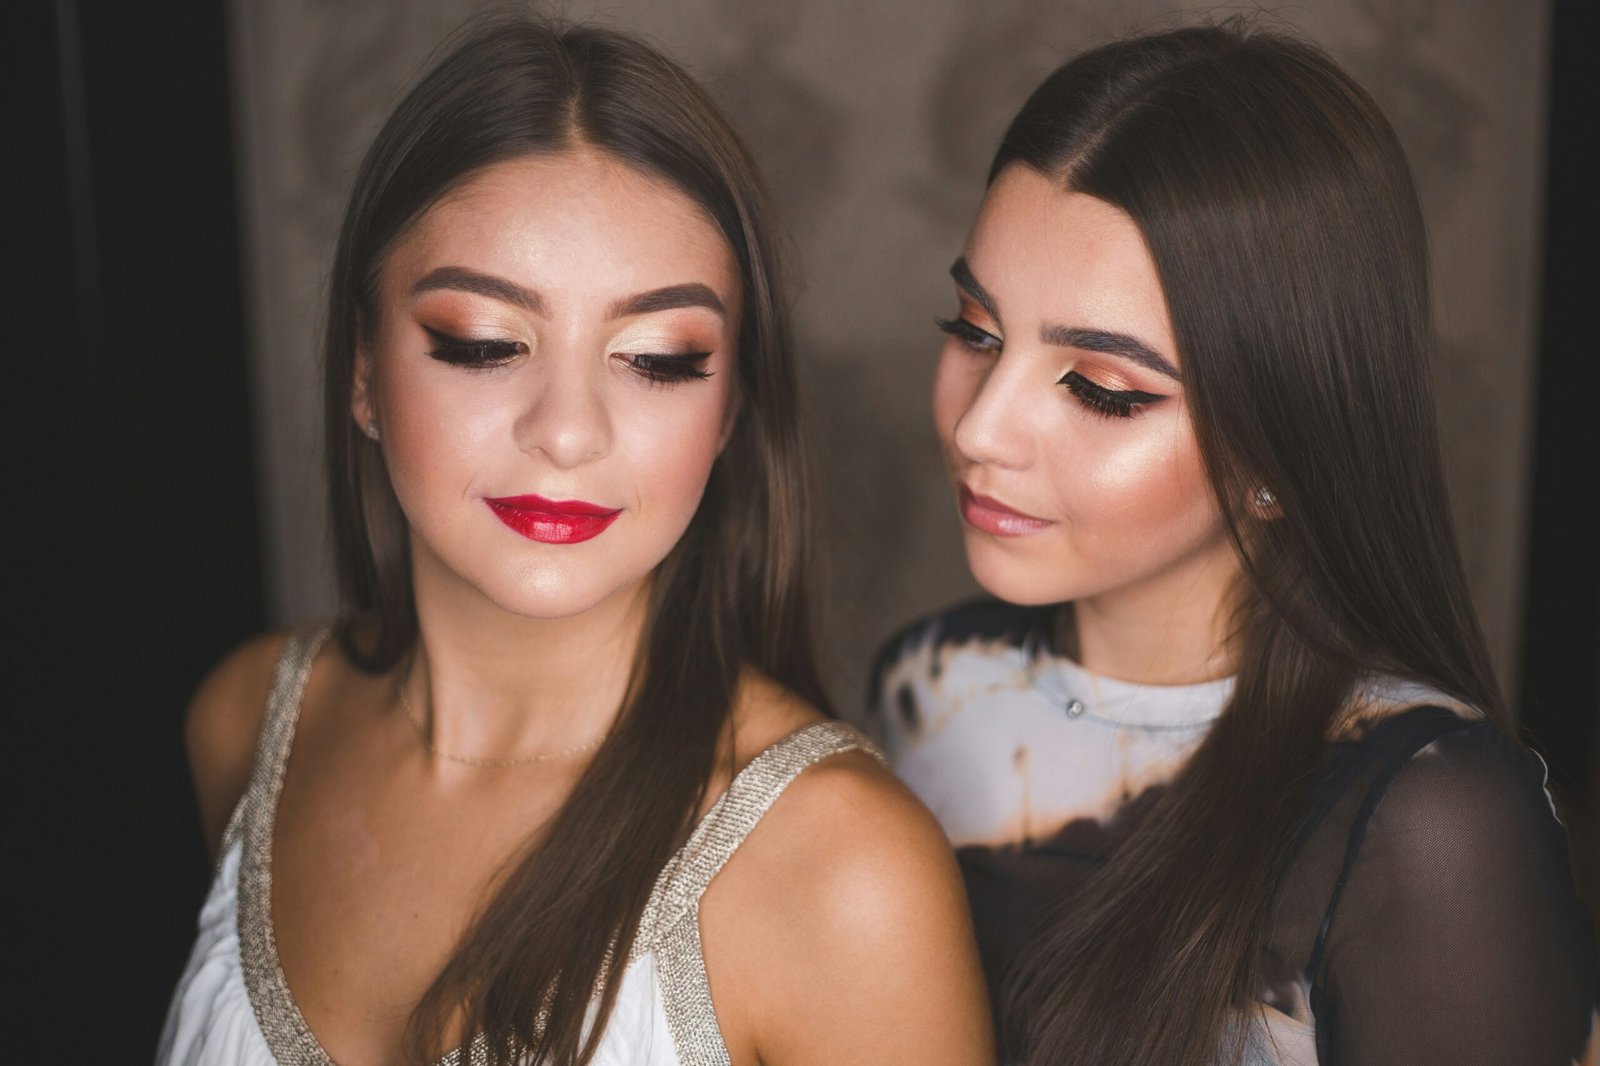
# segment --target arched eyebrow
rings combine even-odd
[[[999,324],[1001,319],[996,301],[977,280],[964,256],[960,256],[954,261],[949,270],[950,276],[958,287],[976,302]]]
[[[646,314],[666,310],[690,307],[703,307],[725,317],[726,313],[723,302],[711,288],[703,283],[691,282],[662,287],[622,299],[611,306],[611,318],[617,318]]]
[[[1041,330],[1041,341],[1049,345],[1071,347],[1122,357],[1179,382],[1183,377],[1172,363],[1149,346],[1131,335],[1111,331],[1052,325],[1045,325]],[[996,301],[977,280],[963,255],[954,261],[949,272],[956,285],[999,323],[1001,319]]]
[[[412,288],[413,296],[436,290],[456,290],[482,296],[518,306],[535,314],[545,315],[546,306],[542,296],[507,279],[455,266],[438,267],[420,279]]]
[[[1175,366],[1149,346],[1132,336],[1117,332],[1047,324],[1041,328],[1040,338],[1043,343],[1056,346],[1071,347],[1121,357],[1181,383],[1181,374]]]
[[[548,312],[542,295],[505,278],[455,266],[445,266],[431,271],[413,286],[412,295],[443,289],[462,291],[508,303],[542,316]],[[612,319],[687,307],[704,307],[726,317],[724,303],[711,288],[703,283],[692,282],[667,286],[619,299],[608,308]]]

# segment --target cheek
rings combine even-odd
[[[1062,510],[1081,532],[1110,543],[1126,539],[1186,540],[1205,533],[1220,519],[1193,433],[1183,413],[1150,412],[1132,424],[1098,422],[1075,435],[1080,444],[1058,451],[1054,465]]]
[[[720,452],[725,415],[730,397],[727,387],[707,382],[673,386],[673,395],[650,394],[622,406],[615,418],[614,456],[626,469],[634,490],[639,516],[645,520],[685,527],[697,507],[712,467]]]
[[[455,371],[440,371],[424,364],[405,365],[402,360],[393,360],[393,369],[379,381],[378,394],[384,410],[384,450],[396,491],[407,505],[410,485],[423,483],[468,492],[475,476],[484,472],[486,461],[497,455],[497,444],[509,438],[517,415],[515,387],[493,387],[493,382],[472,380]]]

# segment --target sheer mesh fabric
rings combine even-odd
[[[1352,1066],[1447,1063],[1465,1066],[1562,1066],[1600,1062],[1595,1018],[1600,991],[1588,918],[1573,889],[1565,833],[1549,802],[1542,761],[1491,725],[1409,697],[1410,708],[1377,718],[1329,746],[1306,795],[1302,827],[1271,905],[1260,994],[1267,1062]],[[991,991],[1029,949],[1039,920],[1056,900],[1068,900],[1138,823],[1210,728],[1187,694],[1152,689],[1129,705],[1145,708],[1137,724],[1084,710],[1081,669],[1067,662],[1060,692],[1041,685],[1028,648],[1051,615],[988,602],[961,608],[909,629],[886,648],[876,667],[869,717],[894,765],[943,822],[958,850]],[[1174,707],[1170,720],[1151,712]],[[1227,695],[1218,690],[1213,716]]]
[[[1589,1061],[1596,1004],[1595,963],[1588,922],[1572,886],[1565,836],[1546,795],[1542,762],[1487,723],[1468,723],[1439,708],[1417,708],[1384,720],[1357,743],[1334,745],[1310,812],[1327,809],[1297,854],[1282,887],[1271,937],[1276,965],[1290,964],[1309,983],[1319,1062],[1326,1064],[1564,1064]]]

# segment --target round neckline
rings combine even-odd
[[[1068,717],[1087,719],[1114,726],[1153,731],[1199,729],[1210,725],[1220,715],[1235,686],[1234,676],[1179,685],[1151,685],[1096,675],[1072,659],[1051,650],[1039,629],[1027,633],[1021,646],[1024,674],[1031,688]]]

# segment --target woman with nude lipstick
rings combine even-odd
[[[1428,372],[1430,323],[1423,223],[1402,152],[1386,120],[1356,83],[1315,47],[1234,23],[1117,42],[1065,64],[1032,95],[1001,141],[982,208],[952,272],[956,305],[938,361],[933,407],[974,576],[997,600],[955,609],[912,627],[888,646],[877,669],[876,721],[895,767],[934,810],[958,848],[1009,1055],[1030,1063],[1111,1066],[1250,1064],[1575,1064],[1600,1057],[1594,956],[1539,760],[1505,733],[1505,711],[1465,588],[1437,454]]]
[[[806,628],[804,485],[775,230],[749,157],[702,91],[670,61],[624,34],[499,17],[470,30],[400,103],[367,155],[349,202],[332,273],[325,351],[326,457],[344,611],[333,626],[257,638],[223,662],[195,695],[186,733],[207,834],[219,864],[195,947],[169,1010],[160,1063],[978,1063],[993,1055],[981,978],[957,870],[936,824],[857,733],[827,716]]]

